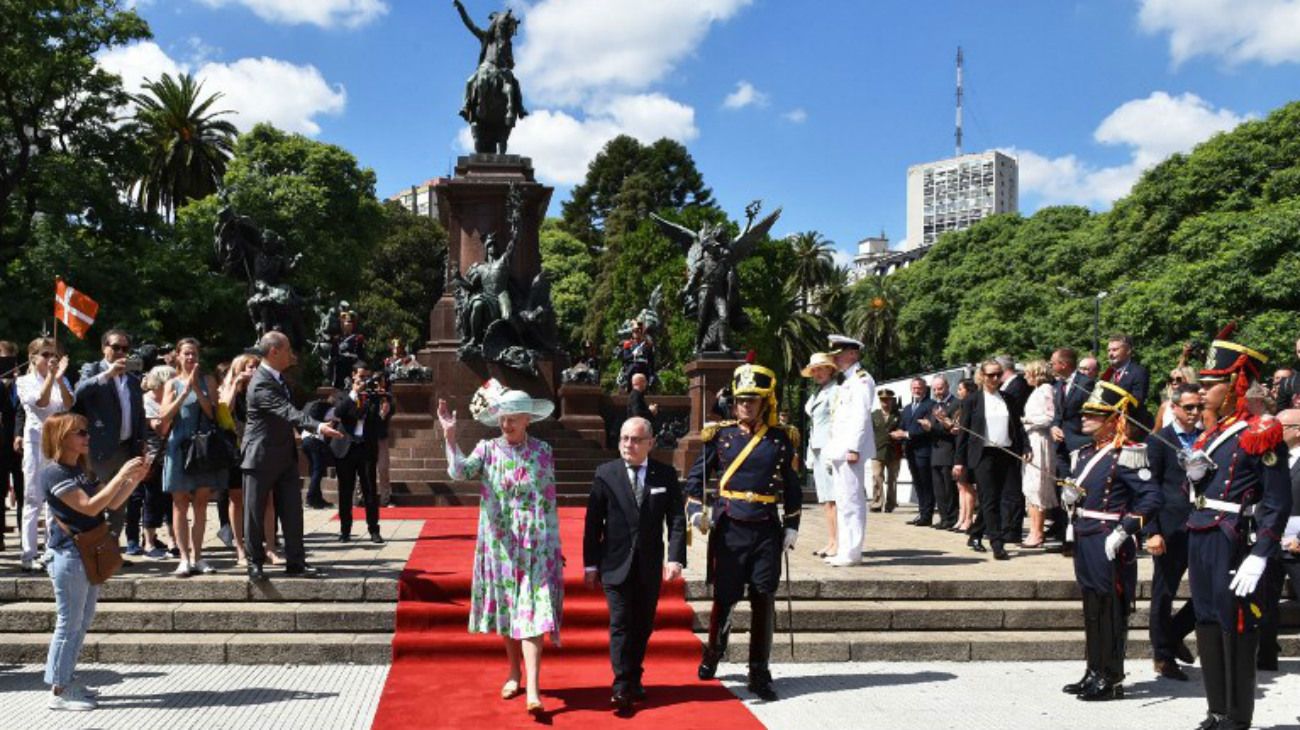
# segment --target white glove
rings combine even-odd
[[[1121,527],[1117,527],[1106,539],[1104,546],[1106,556],[1108,560],[1114,560],[1123,544],[1129,537],[1128,533]]]
[[[1239,597],[1246,597],[1254,593],[1265,570],[1267,563],[1266,559],[1260,556],[1252,554],[1245,558],[1238,568],[1230,584],[1230,588]]]
[[[703,511],[698,511],[688,517],[689,527],[695,529],[703,534],[705,531],[703,525]]]
[[[786,528],[784,532],[783,548],[786,550],[793,550],[796,544],[798,533],[796,529]]]

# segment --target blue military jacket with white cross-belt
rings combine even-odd
[[[1101,447],[1089,444],[1075,452],[1072,472],[1074,481],[1083,494],[1076,505],[1073,527],[1076,544],[1074,559],[1077,581],[1082,589],[1102,593],[1118,592],[1123,601],[1130,603],[1135,599],[1137,574],[1135,540],[1125,540],[1113,561],[1106,557],[1105,541],[1118,526],[1129,535],[1136,535],[1147,521],[1158,513],[1163,503],[1163,496],[1148,467],[1144,444],[1129,444],[1119,447],[1108,444]]]
[[[1255,629],[1269,596],[1264,595],[1268,581],[1262,581],[1252,594],[1242,600],[1229,586],[1236,569],[1248,554],[1267,560],[1277,556],[1280,539],[1292,507],[1287,447],[1276,434],[1281,431],[1275,420],[1270,428],[1239,421],[1203,438],[1204,443],[1198,444],[1213,464],[1213,469],[1188,491],[1195,504],[1187,524],[1189,532],[1189,573],[1198,623],[1218,622],[1224,630],[1240,633]]]

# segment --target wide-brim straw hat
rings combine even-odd
[[[822,367],[827,367],[833,370],[839,370],[830,354],[822,352],[812,354],[808,363],[801,371],[802,377],[812,377],[812,371],[817,368]]]
[[[504,416],[525,414],[529,416],[532,421],[539,421],[548,418],[554,412],[554,404],[551,400],[533,398],[524,391],[506,389],[497,381],[491,380],[476,392],[471,402],[471,412],[475,419],[484,425],[493,426],[498,425],[499,419]]]

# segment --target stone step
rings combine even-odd
[[[241,606],[254,602],[320,602],[327,606],[337,602],[372,602],[391,605],[397,601],[398,581],[396,577],[361,576],[357,577],[331,576],[321,579],[287,578],[274,568],[267,571],[272,580],[252,585],[241,572],[183,578],[137,573],[138,566],[117,575],[100,587],[100,604],[116,601],[157,602],[231,602]],[[0,601],[53,601],[52,583],[46,575],[33,574],[0,578]],[[146,561],[164,571],[174,568],[174,561]]]
[[[393,633],[395,626],[396,603],[258,602],[122,602],[106,601],[98,604],[91,628],[92,632],[123,633],[189,632],[194,633],[247,632],[256,633]],[[0,635],[27,632],[52,632],[56,616],[49,601],[25,601],[0,605]]]
[[[1084,656],[1084,631],[961,631],[868,631],[825,633],[795,633],[793,654],[788,633],[776,632],[770,661],[803,663],[853,661],[1021,661],[1082,660]],[[1150,642],[1145,630],[1128,632],[1126,673],[1137,678],[1150,676]],[[741,632],[732,632],[725,657],[728,662],[746,663],[748,654],[748,634]],[[1300,634],[1292,632],[1280,635],[1281,655],[1288,657],[1300,656]],[[1195,635],[1188,637],[1188,643],[1195,653]],[[702,643],[708,638],[704,633],[696,633]],[[1075,679],[1069,676],[1062,683]]]
[[[940,600],[862,601],[845,600],[827,601],[801,601],[793,601],[793,625],[796,632],[913,631],[1003,630],[1014,631],[1039,630],[1083,630],[1083,608],[1079,601],[944,601]],[[1300,629],[1300,604],[1285,601],[1281,606],[1281,627]],[[696,630],[707,630],[711,601],[692,601]],[[749,604],[742,601],[733,612],[733,626],[747,631],[750,624]],[[1128,624],[1135,629],[1148,627],[1148,608],[1140,603]],[[776,629],[783,632],[791,625],[785,601],[778,598]]]
[[[791,597],[796,600],[857,600],[868,601],[891,600],[986,601],[1035,600],[1053,601],[1066,600],[1078,601],[1080,594],[1074,578],[1044,579],[904,579],[838,578],[831,580],[794,579],[790,580]],[[711,588],[701,578],[693,578],[686,581],[685,594],[688,601],[712,600]],[[1139,600],[1150,599],[1150,581],[1139,581]],[[1188,581],[1182,581],[1178,596],[1185,599],[1191,597]],[[784,600],[786,584],[784,577],[777,595],[780,602]]]
[[[153,665],[163,662],[170,664],[354,664],[378,665],[391,663],[392,633],[250,633],[242,630],[208,633],[108,633],[92,632],[87,635],[79,659],[82,664],[90,662]],[[0,644],[0,664],[43,664],[46,660],[50,638],[50,632],[5,634]]]

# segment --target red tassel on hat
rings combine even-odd
[[[747,351],[745,358],[746,364],[754,364],[756,360],[756,351],[751,349]]]
[[[1223,327],[1215,339],[1220,340],[1228,340],[1235,331],[1237,324],[1235,320],[1230,322]]]

